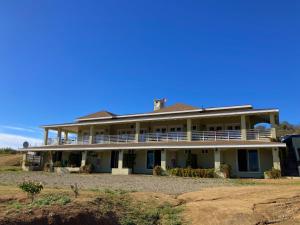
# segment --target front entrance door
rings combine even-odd
[[[119,151],[112,151],[111,154],[111,168],[118,168],[119,153]]]

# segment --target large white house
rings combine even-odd
[[[238,177],[263,177],[263,172],[272,168],[280,169],[279,148],[287,145],[276,140],[276,126],[279,120],[279,109],[255,109],[250,105],[207,108],[199,108],[179,103],[169,106],[165,106],[165,100],[154,100],[154,111],[145,113],[119,115],[106,111],[102,111],[78,118],[75,122],[49,125],[43,125],[45,133],[43,146],[30,146],[23,151],[35,152],[36,157],[28,154],[24,159],[24,169],[28,169],[29,162],[34,162],[42,168],[47,162],[51,167],[54,165],[62,167],[66,170],[73,171],[79,170],[79,167],[87,164],[93,164],[95,172],[122,174],[138,173],[147,174],[151,173],[154,166],[159,165],[164,169],[190,166],[194,168],[220,168],[221,163],[229,164],[232,168],[232,175]],[[270,129],[256,129],[255,126],[261,123],[270,123]],[[49,138],[49,130],[55,131],[55,138]],[[191,158],[187,166],[187,155]]]

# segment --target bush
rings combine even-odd
[[[54,167],[62,167],[62,165],[61,161],[55,161],[53,164]]]
[[[215,170],[213,169],[201,169],[183,168],[173,168],[168,170],[169,174],[174,176],[189,177],[210,178],[214,178],[215,176]]]
[[[220,172],[222,172],[224,174],[225,178],[230,178],[231,176],[231,166],[228,164],[221,164],[220,168]]]
[[[163,174],[163,168],[162,170],[161,166],[155,166],[153,169],[153,175],[158,176],[162,176]]]
[[[85,165],[80,167],[80,173],[92,173],[94,170],[94,166],[91,164],[87,164]]]
[[[281,178],[281,170],[280,170],[273,168],[271,170],[265,171],[265,175],[266,174],[268,178],[273,179],[277,179]]]
[[[19,185],[19,188],[23,190],[23,191],[27,193],[28,197],[29,198],[30,198],[33,203],[33,201],[36,195],[40,193],[43,188],[43,186],[40,182],[30,181],[25,181]]]

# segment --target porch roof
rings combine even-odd
[[[38,147],[32,147],[25,149],[21,149],[21,151],[78,151],[89,150],[93,151],[102,150],[110,150],[133,149],[212,149],[219,148],[217,149],[240,148],[263,148],[282,147],[286,147],[286,143],[274,142],[252,141],[195,141],[191,142],[183,141],[181,142],[170,142],[148,143],[133,143],[111,144],[99,144],[77,145],[62,145],[50,146],[50,145]]]
[[[55,124],[51,125],[46,125],[42,126],[43,128],[58,129],[58,128],[69,129],[71,130],[81,126],[98,125],[116,124],[125,123],[144,122],[155,121],[172,120],[189,119],[206,118],[221,117],[225,117],[245,115],[254,115],[252,116],[259,115],[257,116],[263,115],[267,115],[271,113],[278,114],[279,110],[277,109],[241,109],[237,110],[229,110],[211,111],[207,110],[197,111],[184,111],[171,114],[162,114],[160,113],[148,115],[144,114],[143,116],[139,116],[137,117],[133,115],[124,117],[122,116],[117,116],[107,119],[100,120],[96,121],[95,120],[89,121],[85,121],[70,123]]]

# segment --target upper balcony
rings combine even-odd
[[[272,136],[271,129],[259,130],[261,129],[251,129],[246,131],[244,139],[242,130],[235,130],[213,131],[192,131],[190,140],[187,132],[169,132],[163,133],[159,132],[155,133],[146,133],[137,135],[133,134],[111,135],[95,135],[91,143],[89,136],[81,138],[69,138],[68,140],[62,139],[60,145],[74,145],[97,144],[110,144],[133,143],[140,143],[163,142],[173,142],[196,141],[201,141],[205,142],[210,141],[240,141],[244,140],[253,141],[265,141],[267,142],[272,140]],[[47,144],[48,145],[58,145],[58,138],[49,138]]]

